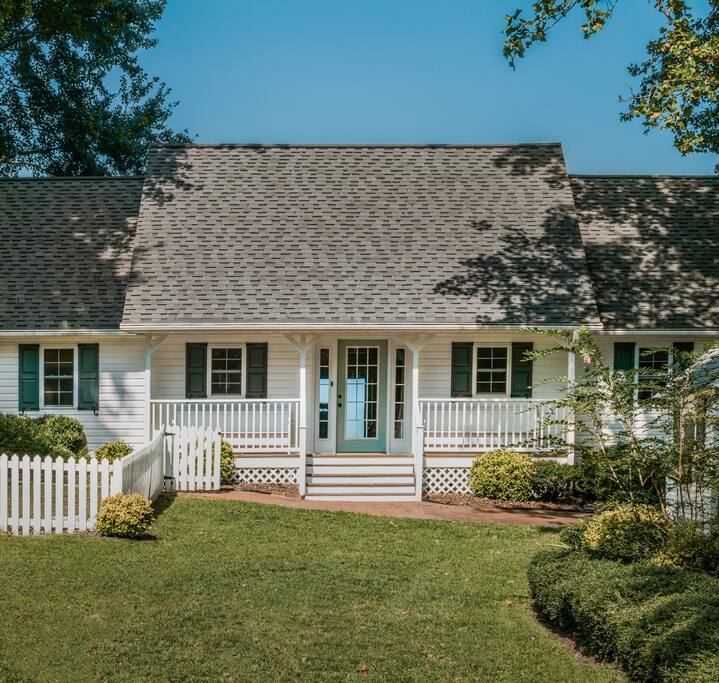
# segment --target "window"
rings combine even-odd
[[[211,394],[216,395],[242,395],[242,366],[243,348],[211,348]]]
[[[508,348],[504,346],[493,347],[477,346],[476,351],[476,394],[507,394],[508,362]]]
[[[394,407],[394,438],[399,439],[403,438],[404,434],[405,385],[406,351],[404,348],[397,348],[395,358],[395,384]]]
[[[319,362],[319,428],[319,438],[324,439],[328,438],[329,434],[329,412],[330,390],[330,348],[321,348]]]
[[[642,383],[652,383],[658,386],[662,383],[662,378],[661,373],[666,372],[669,364],[669,354],[667,350],[661,349],[657,350],[650,348],[639,348],[639,354],[638,367],[643,370],[639,378]],[[643,389],[638,392],[639,399],[647,399],[652,398],[654,391],[651,389]],[[653,374],[652,371],[656,371],[661,374]]]
[[[57,349],[45,348],[43,355],[43,398],[44,406],[73,406],[74,400],[74,348],[63,348]]]

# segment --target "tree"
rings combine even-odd
[[[620,115],[623,120],[641,119],[646,132],[656,128],[669,130],[673,133],[675,148],[684,155],[693,152],[719,153],[719,0],[709,0],[709,10],[706,16],[697,16],[685,0],[651,0],[663,21],[658,37],[647,44],[647,60],[628,66],[629,75],[639,79],[639,89],[624,99],[628,108]],[[581,12],[584,19],[581,28],[586,39],[600,32],[613,17],[620,0],[538,0],[532,3],[532,14],[526,17],[520,8],[506,17],[504,53],[513,69],[532,44],[546,41],[551,31],[557,24]]]
[[[552,348],[527,354],[534,359],[557,353],[574,352],[581,361],[581,371],[575,379],[553,378],[567,388],[562,398],[548,401],[551,407],[549,423],[573,425],[576,436],[575,449],[592,484],[603,497],[624,502],[656,502],[667,512],[674,507],[690,520],[701,521],[711,510],[713,501],[709,492],[716,490],[719,483],[719,390],[713,386],[714,376],[702,386],[696,386],[691,368],[708,356],[674,349],[653,349],[650,353],[658,363],[628,370],[615,370],[606,365],[599,347],[591,332],[583,328],[576,335],[564,330],[529,330],[534,333],[549,334],[558,344]],[[553,417],[567,410],[572,417],[566,421]]]
[[[38,175],[82,175],[137,174],[143,171],[147,147],[154,142],[189,142],[187,132],[174,132],[168,128],[167,121],[177,103],[168,102],[169,88],[156,77],[151,77],[138,65],[138,51],[154,46],[157,41],[150,36],[165,7],[166,0],[0,0],[0,174],[13,176],[25,170]]]

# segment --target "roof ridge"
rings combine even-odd
[[[583,174],[569,173],[569,178],[597,178],[618,179],[622,178],[631,179],[702,179],[719,180],[719,176],[710,174],[626,174],[620,173],[614,174],[610,173],[598,174]]]
[[[0,181],[53,181],[86,180],[144,180],[145,176],[141,175],[107,176],[101,176],[38,176],[16,177],[0,177]]]
[[[526,143],[266,143],[154,143],[149,146],[155,148],[277,148],[281,149],[294,148],[344,149],[365,148],[416,148],[421,149],[444,148],[495,148],[518,147],[561,147],[561,142],[528,142]]]

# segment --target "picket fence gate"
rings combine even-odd
[[[137,451],[111,464],[107,459],[85,458],[58,458],[24,455],[24,456],[0,454],[0,533],[9,531],[20,535],[59,533],[91,530],[95,527],[99,505],[102,500],[118,493],[138,493],[153,500],[161,491],[163,486],[163,433],[151,442]]]
[[[183,426],[174,428],[172,439],[171,477],[168,481],[170,487],[180,491],[219,490],[220,486],[220,468],[221,436],[219,431],[208,428]]]

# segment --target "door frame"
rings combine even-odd
[[[388,453],[389,386],[389,366],[388,339],[338,339],[336,359],[337,366],[337,385],[335,396],[336,453]],[[347,348],[353,346],[377,346],[379,351],[378,364],[377,437],[373,439],[344,439],[344,408],[346,403],[345,388],[343,384],[346,379],[346,370]],[[368,445],[368,440],[374,443]]]

